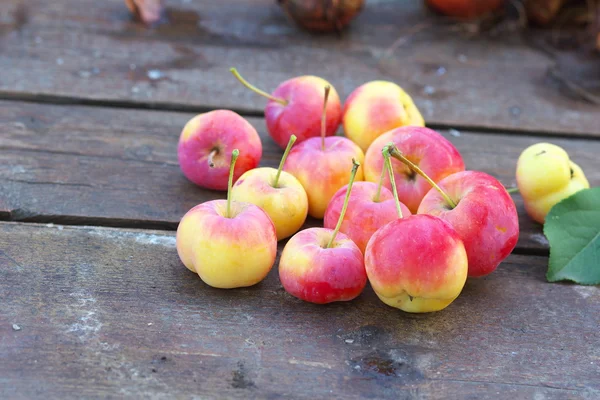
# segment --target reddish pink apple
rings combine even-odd
[[[361,251],[353,241],[339,231],[346,207],[342,211],[338,225],[335,230],[323,228],[312,228],[301,231],[294,235],[285,246],[280,258],[279,271],[280,279],[285,290],[292,295],[306,301],[321,304],[337,301],[346,301],[351,300],[358,296],[363,290],[367,280]],[[353,164],[346,203],[348,199],[359,165],[356,161],[352,160]]]
[[[325,137],[325,122],[327,110],[324,105],[322,113],[322,133],[321,138],[310,138],[295,146],[291,151],[285,164],[284,170],[290,173],[299,180],[306,191],[308,198],[308,214],[315,218],[323,218],[326,209],[333,195],[348,182],[349,174],[346,166],[354,159],[361,163],[364,158],[364,153],[357,145],[348,139],[341,136]],[[329,87],[325,87],[324,104],[328,104]],[[364,176],[361,168],[357,173],[356,180],[362,181]]]
[[[364,254],[368,241],[375,232],[384,225],[399,218],[396,214],[396,207],[392,193],[389,189],[371,182],[356,182],[353,187],[344,219],[339,230],[353,240]],[[324,220],[324,227],[330,229],[334,228],[340,216],[348,186],[344,186],[333,196],[325,213]],[[411,215],[409,209],[401,203],[402,213],[405,217]]]
[[[497,267],[512,251],[516,245],[519,235],[518,216],[514,202],[502,184],[495,178],[485,173],[476,171],[464,171],[449,176],[438,182],[439,188],[457,205],[453,207],[434,187],[425,195],[418,210],[418,214],[428,214],[437,216],[446,221],[455,229],[463,242],[468,256],[469,276],[474,277],[486,275],[494,271]]]
[[[383,147],[392,141],[402,153],[431,177],[436,182],[447,176],[465,169],[464,162],[458,150],[446,139],[438,133],[430,129],[422,127],[407,126],[394,129],[378,137],[370,146],[365,156],[365,181],[377,182],[383,168],[384,160],[381,152]],[[416,213],[422,199],[431,187],[428,182],[397,160],[392,160],[400,200],[407,206],[412,213]],[[386,178],[384,185],[390,189],[390,181]]]
[[[442,310],[455,300],[461,292],[466,281],[468,266],[466,251],[460,238],[454,229],[446,222],[439,218],[429,215],[412,215],[405,218],[396,220],[386,225],[375,232],[368,243],[365,254],[365,266],[370,284],[377,295],[384,303],[408,312],[418,313]]]
[[[245,172],[258,166],[262,155],[262,145],[259,135],[250,123],[233,111],[225,110],[216,110],[195,116],[186,124],[180,136],[178,148],[178,158],[181,170],[190,181],[202,187],[215,190],[227,190],[228,176],[232,150],[236,148],[241,149],[241,154],[235,166],[234,179],[236,180]]]
[[[300,76],[285,81],[278,86],[271,95],[258,89],[244,80],[234,67],[229,69],[243,85],[257,93],[269,99],[264,111],[268,132],[275,142],[284,150],[292,134],[296,135],[298,143],[312,137],[318,137],[321,132],[321,117],[324,101],[322,94],[326,86],[331,87],[330,99],[327,103],[327,116],[325,134],[330,137],[335,134],[341,121],[342,111],[340,99],[335,89],[324,79],[314,76]]]
[[[443,310],[459,295],[466,281],[468,268],[467,255],[463,244],[458,234],[448,223],[437,217],[426,215],[413,215],[404,217],[398,199],[390,157],[393,147],[390,143],[382,151],[391,180],[399,219],[385,225],[374,233],[368,243],[365,253],[365,266],[369,280],[375,292],[384,303],[408,312],[429,312]]]

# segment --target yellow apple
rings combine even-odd
[[[540,223],[544,223],[546,215],[555,204],[583,189],[589,188],[589,184],[581,168],[569,159],[567,152],[559,146],[548,143],[537,143],[524,150],[518,159],[516,173],[517,184],[524,201],[526,211],[531,218]]]
[[[345,135],[359,146],[365,153],[373,141],[389,130],[403,126],[425,126],[424,119],[411,98],[401,87],[392,82],[384,81],[372,81],[362,85],[352,92],[345,103],[342,119]]]

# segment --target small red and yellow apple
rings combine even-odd
[[[349,172],[346,166],[354,159],[361,163],[364,159],[364,154],[358,146],[347,138],[338,136],[325,137],[325,123],[322,123],[321,138],[310,138],[296,145],[291,151],[285,164],[284,170],[290,173],[298,179],[306,191],[308,198],[308,214],[315,218],[322,219],[331,199],[338,190],[348,182]],[[363,170],[359,169],[356,175],[356,180],[363,181]],[[324,105],[328,103],[329,88],[326,86]],[[326,119],[327,108],[325,106],[322,111],[322,122]]]
[[[235,112],[227,110],[216,110],[198,115],[187,122],[180,135],[178,147],[178,159],[181,170],[190,181],[204,188],[223,191],[227,189],[231,153],[234,148],[242,149],[242,152],[236,164],[233,177],[237,179],[245,172],[258,166],[262,155],[262,144],[259,136],[253,126]]]
[[[399,218],[385,225],[373,234],[367,245],[365,253],[365,266],[369,282],[377,295],[384,303],[407,312],[416,313],[439,311],[445,308],[459,296],[467,280],[468,263],[465,248],[458,234],[448,223],[437,217],[423,214],[403,217],[394,184],[392,185],[395,196]],[[384,147],[383,152],[390,170],[390,179],[394,177],[389,159],[392,145]]]
[[[549,143],[537,143],[525,149],[521,154],[517,163],[516,178],[519,191],[523,198],[526,211],[531,218],[539,223],[544,223],[546,215],[555,204],[583,189],[589,188],[589,184],[581,168],[569,159],[567,152],[560,147]]]
[[[275,228],[269,216],[260,208],[254,204],[231,201],[231,189],[236,161],[240,151],[233,149],[231,159],[227,200],[214,200],[197,205],[184,215],[177,229],[176,242],[178,254],[183,264],[192,271],[197,273],[206,284],[218,288],[233,288],[251,286],[263,280],[274,265],[277,249],[277,238]]]
[[[278,169],[268,167],[256,168],[246,172],[238,179],[232,189],[232,200],[251,203],[260,207],[269,215],[275,226],[278,240],[286,238],[297,232],[306,220],[308,208],[308,200],[306,192],[300,182],[291,174],[282,170],[288,154],[297,137],[292,135],[282,158]]]
[[[321,228],[311,228],[298,232],[287,242],[280,257],[279,274],[281,282],[285,290],[292,295],[307,302],[322,304],[338,301],[348,301],[357,297],[365,287],[367,279],[362,253],[355,243],[343,233],[339,232],[353,184],[359,165],[356,161],[352,160],[353,165],[345,201],[336,230]]]
[[[384,160],[381,152],[383,147],[390,142],[394,143],[397,148],[411,161],[418,166],[432,179],[436,182],[456,172],[464,171],[465,167],[462,157],[456,148],[440,134],[428,128],[408,126],[395,129],[386,133],[375,140],[365,155],[364,171],[365,169],[365,181],[377,182],[384,167]],[[402,163],[396,160],[392,161],[399,198],[409,209],[412,213],[416,213],[422,199],[431,188],[430,184],[423,178]],[[384,185],[391,189],[389,179],[385,179]]]
[[[469,277],[477,277],[487,275],[494,271],[497,267],[512,251],[517,243],[519,235],[519,228],[518,217],[515,205],[510,195],[499,181],[486,173],[477,171],[463,171],[449,176],[440,181],[437,185],[456,203],[455,207],[450,206],[437,190],[433,189],[429,191],[423,199],[418,210],[418,214],[428,214],[437,216],[446,221],[456,230],[463,242],[467,253],[469,265]]]
[[[399,86],[392,82],[384,81],[372,81],[362,85],[353,91],[345,102],[342,119],[345,135],[357,144],[366,152],[372,142],[384,133],[396,128],[404,126],[424,126],[425,122],[410,96]]]
[[[330,99],[326,104],[327,110],[327,117],[325,125],[325,136],[331,136],[335,134],[341,121],[341,104],[339,96],[330,83],[321,78],[309,75],[296,77],[283,82],[276,88],[271,95],[255,87],[242,78],[235,68],[229,69],[238,80],[248,88],[269,99],[264,111],[267,129],[271,137],[283,150],[286,146],[292,133],[296,135],[299,143],[311,137],[318,137],[321,133],[321,117],[324,101],[322,94],[323,88],[327,86],[331,88]]]
[[[477,171],[464,171],[453,174],[436,183],[423,171],[400,152],[395,146],[391,145],[388,150],[390,155],[403,163],[429,183],[432,187],[422,200],[417,213],[437,216],[450,224],[462,240],[468,256],[469,276],[477,277],[489,274],[512,252],[518,240],[519,233],[518,216],[514,202],[502,184],[490,175]]]
[[[352,194],[349,200],[345,216],[339,230],[353,240],[364,254],[367,244],[373,233],[386,224],[398,218],[396,214],[396,206],[392,192],[388,189],[382,186],[385,169],[383,169],[381,178],[378,185],[372,182],[356,182],[352,188]],[[324,228],[333,229],[340,217],[348,187],[345,186],[338,190],[331,200],[324,215]],[[400,203],[404,217],[412,214],[404,204]]]
[[[375,232],[368,243],[365,254],[365,266],[370,284],[377,295],[384,303],[407,312],[418,313],[439,311],[445,308],[456,299],[463,289],[467,277],[468,263],[465,248],[457,233],[448,223],[434,216],[420,214],[393,221]]]

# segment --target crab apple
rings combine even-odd
[[[516,177],[519,190],[523,198],[526,211],[531,218],[539,223],[544,223],[546,215],[555,204],[583,189],[589,188],[589,183],[582,169],[570,159],[566,151],[559,146],[549,143],[537,143],[525,149],[521,154],[517,162]]]
[[[206,284],[218,288],[233,288],[251,286],[263,280],[274,265],[277,249],[277,240],[275,228],[269,216],[258,206],[248,203],[231,201],[231,189],[235,163],[239,153],[237,149],[232,151],[227,200],[214,200],[197,205],[184,215],[177,229],[176,242],[178,254],[183,264],[192,271],[197,273]]]
[[[327,103],[327,117],[325,129],[325,135],[330,136],[335,135],[341,120],[341,104],[339,96],[329,82],[316,76],[309,75],[296,77],[285,81],[278,86],[271,95],[255,87],[243,79],[235,68],[229,69],[243,85],[255,92],[269,99],[264,111],[267,129],[271,137],[281,148],[285,148],[292,133],[296,135],[299,143],[309,138],[318,137],[321,132],[321,111],[324,106],[322,92],[324,87],[331,87],[330,99]]]
[[[256,168],[245,173],[238,179],[232,189],[232,199],[236,201],[248,202],[257,205],[267,213],[275,225],[278,240],[286,238],[297,232],[306,220],[308,208],[308,200],[306,192],[300,182],[292,175],[282,170],[287,156],[297,137],[292,135],[278,169],[266,167]]]
[[[346,101],[344,106],[342,119],[345,135],[360,146],[363,151],[367,151],[372,142],[384,133],[395,128],[406,126],[424,126],[425,122],[410,96],[399,86],[393,82],[383,81],[371,81],[360,86],[352,92]]]
[[[374,233],[368,243],[365,253],[365,266],[368,278],[376,294],[384,303],[407,312],[419,313],[438,311],[445,308],[456,299],[461,292],[467,279],[468,264],[466,251],[458,234],[448,223],[437,217],[425,214],[403,217],[398,200],[398,196],[393,184],[394,197],[396,201],[399,218],[385,225]],[[390,158],[390,147],[386,146],[383,150],[390,173],[390,178],[393,180]]]
[[[445,308],[456,299],[463,289],[467,277],[468,263],[465,248],[457,233],[448,223],[437,217],[423,214],[409,216],[389,223],[375,232],[368,243],[365,254],[365,266],[370,284],[379,298],[388,305],[413,313],[438,311]]]
[[[437,216],[451,224],[462,240],[468,255],[469,268],[468,275],[474,277],[482,276],[493,272],[501,261],[509,255],[517,243],[519,232],[517,211],[512,199],[502,184],[490,175],[476,171],[464,171],[453,174],[436,183],[423,171],[402,154],[394,145],[390,144],[388,148],[389,154],[403,163],[433,186],[423,199],[418,210],[418,214],[429,214]]]
[[[364,167],[366,181],[377,182],[384,165],[382,149],[387,143],[391,142],[410,160],[421,168],[432,179],[436,182],[456,172],[464,171],[465,167],[463,159],[457,149],[446,139],[438,133],[428,128],[411,126],[398,128],[386,133],[375,140],[366,153]],[[398,185],[399,198],[409,209],[412,213],[416,213],[422,199],[431,187],[427,181],[398,160],[392,160],[395,178]],[[384,185],[390,189],[390,181],[386,178]]]
[[[449,176],[438,182],[438,186],[452,200],[455,206],[450,205],[442,195],[434,187],[425,195],[418,209],[418,214],[428,214],[436,216],[448,222],[456,231],[463,242],[467,253],[469,266],[468,276],[473,277],[484,276],[494,271],[497,267],[512,251],[516,245],[519,235],[519,227],[517,211],[514,202],[502,184],[495,178],[483,172],[475,171],[463,171]]]
[[[358,146],[348,139],[340,136],[326,137],[325,133],[326,107],[329,90],[326,86],[324,105],[322,113],[322,133],[321,138],[310,138],[295,146],[291,151],[285,164],[284,170],[290,173],[298,179],[306,191],[308,198],[308,214],[315,218],[323,218],[326,209],[331,199],[337,191],[348,182],[349,173],[346,166],[352,159],[356,159],[360,164],[364,159],[364,154]],[[363,170],[359,169],[356,176],[356,180],[363,181]]]
[[[368,242],[373,233],[384,225],[398,218],[396,214],[395,202],[391,190],[381,186],[385,170],[384,168],[378,185],[372,182],[358,182],[354,184],[340,231],[353,240],[364,254]],[[333,229],[340,217],[348,187],[347,185],[338,190],[331,200],[324,215],[324,228]],[[402,214],[406,216],[411,215],[410,210],[401,202]]]
[[[228,110],[216,110],[198,115],[187,122],[180,136],[178,147],[178,158],[180,167],[185,176],[194,183],[204,188],[223,191],[227,189],[228,176],[231,159],[231,153],[234,148],[243,149],[235,166],[234,179],[238,178],[245,172],[258,166],[262,155],[262,144],[258,134],[251,124],[235,112]]]
[[[367,280],[362,253],[355,243],[345,235],[339,232],[340,226],[344,216],[346,206],[344,206],[339,220],[335,230],[323,228],[310,228],[296,233],[286,244],[281,255],[279,267],[279,274],[281,282],[285,290],[292,295],[305,301],[321,304],[339,301],[347,301],[355,298],[363,291]],[[356,161],[352,159],[353,167],[350,177],[350,181],[345,203],[347,204],[351,190],[359,165]]]

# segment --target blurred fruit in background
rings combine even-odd
[[[480,16],[491,13],[497,10],[504,4],[505,0],[425,0],[425,3],[434,10],[442,14],[453,17],[463,19],[468,19],[480,17]]]
[[[568,0],[525,0],[524,4],[528,19],[532,22],[538,25],[546,25],[553,21],[556,16],[562,7]]]
[[[362,9],[364,4],[364,0],[277,0],[277,2],[285,11],[288,16],[296,23],[304,29],[315,32],[327,32],[340,31],[346,27],[350,22]]]

